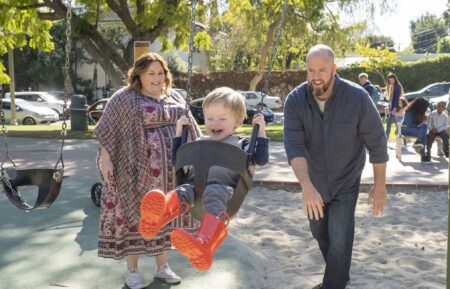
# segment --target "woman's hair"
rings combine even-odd
[[[226,108],[230,109],[235,115],[239,119],[245,119],[246,115],[246,107],[245,103],[244,98],[241,94],[232,89],[228,87],[220,87],[215,89],[206,96],[204,100],[202,105],[203,109],[207,108],[209,105],[214,104],[220,103]]]
[[[391,72],[387,74],[387,98],[390,100],[392,97],[393,92],[396,85],[399,85],[400,87],[401,94],[399,95],[402,96],[403,94],[403,87],[402,85],[395,74]],[[390,85],[389,80],[390,78],[394,79],[394,85],[392,86]]]
[[[150,52],[142,55],[135,61],[133,66],[128,72],[128,77],[127,82],[130,87],[136,92],[140,92],[142,88],[142,84],[139,76],[146,72],[151,63],[156,61],[160,63],[163,68],[165,76],[165,84],[163,88],[163,92],[166,93],[171,88],[172,82],[172,76],[169,70],[167,62],[159,55],[155,53]]]
[[[429,103],[425,98],[421,97],[419,97],[409,103],[408,108],[407,106],[406,111],[410,111],[413,115],[414,123],[418,125],[425,121],[426,121],[426,113],[429,107]]]
[[[401,108],[406,108],[408,105],[408,101],[403,97],[402,96],[399,100],[398,104],[402,103],[400,104],[402,104]],[[400,105],[398,105],[398,108],[400,108]]]

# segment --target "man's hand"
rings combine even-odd
[[[373,186],[370,191],[369,194],[368,199],[368,203],[373,205],[373,215],[377,216],[382,214],[387,203],[387,192],[385,187],[377,187]]]
[[[311,185],[304,188],[302,188],[302,195],[305,215],[309,218],[307,219],[314,220],[312,219],[318,220],[324,217],[323,208],[324,204],[320,194],[315,188],[312,184]]]

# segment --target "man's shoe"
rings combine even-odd
[[[181,278],[174,272],[171,270],[170,266],[166,263],[156,270],[155,276],[154,278],[169,284],[177,284],[181,282]]]
[[[127,286],[131,289],[140,289],[146,287],[145,281],[144,280],[142,276],[137,269],[132,269],[127,272],[126,279],[125,281]]]
[[[422,154],[421,153],[424,148],[424,145],[420,143],[416,142],[418,143],[414,143],[413,145],[413,149],[414,148],[416,153],[418,154]]]

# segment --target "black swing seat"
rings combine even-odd
[[[60,191],[62,183],[64,171],[63,169],[17,169],[14,167],[9,168],[3,168],[0,170],[3,187],[8,198],[16,207],[27,211],[38,208],[48,208],[56,199]],[[21,195],[18,191],[19,186],[38,186],[38,194],[36,202],[33,206],[29,205],[25,199]]]
[[[187,173],[184,168],[187,166],[193,166],[195,173],[193,183],[194,184],[195,200],[190,212],[193,217],[200,220],[203,214],[202,195],[207,182],[209,169],[214,166],[222,167],[233,171],[239,173],[240,177],[232,197],[228,202],[227,207],[227,212],[230,217],[234,215],[239,209],[247,193],[251,189],[254,166],[251,162],[251,155],[239,148],[230,144],[209,140],[201,140],[184,144],[178,148],[176,158],[176,164],[175,166],[178,186],[189,182]]]

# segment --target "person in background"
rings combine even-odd
[[[388,83],[386,91],[387,93],[387,97],[389,100],[389,115],[386,122],[386,131],[387,139],[389,139],[392,124],[396,124],[396,119],[395,115],[399,110],[398,102],[403,95],[403,88],[397,77],[394,73],[390,73],[387,75]]]
[[[443,153],[448,159],[449,155],[449,136],[447,132],[448,120],[448,116],[444,112],[446,109],[446,104],[444,101],[440,101],[437,105],[436,109],[429,116],[427,125],[428,129],[427,141],[426,160],[424,161],[431,161],[431,150],[434,140],[438,136],[442,139],[443,145]],[[437,153],[440,155],[440,152]]]
[[[165,225],[154,238],[146,240],[139,233],[140,211],[140,203],[146,192],[154,188],[162,188],[165,192],[175,188],[175,172],[171,159],[171,139],[175,134],[177,121],[185,112],[184,99],[171,89],[172,77],[165,60],[156,53],[147,53],[138,58],[128,73],[128,85],[117,91],[108,102],[103,115],[94,130],[100,145],[100,149],[97,162],[103,181],[99,230],[98,256],[107,258],[120,259],[125,258],[127,264],[126,285],[132,289],[146,288],[145,280],[138,269],[139,255],[156,256],[156,270],[154,277],[168,283],[180,283],[180,277],[172,271],[168,263],[168,250],[172,248],[169,235],[175,227],[181,227],[195,234],[197,225],[189,215],[182,216]],[[195,139],[200,132],[193,119],[190,128],[190,139]]]
[[[388,160],[386,136],[380,116],[373,103],[362,87],[338,76],[333,51],[329,46],[317,45],[310,49],[306,57],[307,81],[296,87],[287,97],[284,110],[285,119],[284,128],[284,143],[289,163],[301,186],[304,211],[309,220],[312,235],[317,241],[326,265],[322,284],[314,288],[333,289],[344,289],[350,279],[350,271],[355,225],[355,209],[359,192],[361,176],[365,161],[367,148],[374,173],[374,186],[370,189],[368,200],[373,206],[373,215],[382,214],[387,202],[386,181],[386,164]]]
[[[424,97],[420,97],[410,102],[406,109],[402,122],[401,129],[401,134],[408,136],[415,136],[416,140],[413,146],[416,152],[421,155],[421,161],[426,161],[426,157],[425,148],[427,145],[427,118],[426,114],[429,107],[429,103]]]
[[[381,91],[376,86],[372,84],[368,77],[368,74],[363,72],[364,73],[360,73],[358,77],[360,85],[366,90],[374,103],[376,105],[379,100],[381,95],[382,95]]]

